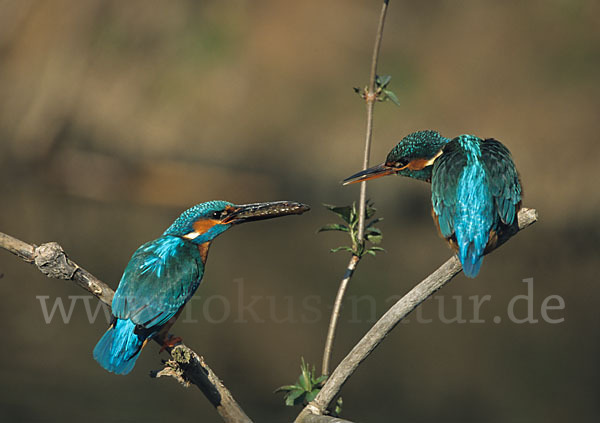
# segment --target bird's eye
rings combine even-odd
[[[224,212],[218,211],[214,211],[216,212],[213,212],[212,216],[211,216],[213,219],[220,220],[224,214],[227,214]]]
[[[405,157],[399,159],[394,162],[394,167],[398,168],[406,166],[411,161],[407,158],[403,158]]]

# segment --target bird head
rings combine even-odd
[[[405,137],[392,149],[383,163],[357,173],[345,179],[342,183],[345,185],[377,178],[392,174],[397,174],[426,181],[430,181],[432,168],[434,162],[442,153],[442,147],[451,140],[442,136],[436,131],[427,130],[415,132]]]
[[[209,242],[232,226],[240,223],[267,219],[294,214],[301,214],[311,208],[301,203],[286,201],[271,202],[237,205],[224,201],[209,201],[195,206],[182,213],[164,233],[164,235],[178,236],[189,240],[197,244],[202,244]]]

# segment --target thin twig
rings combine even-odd
[[[329,368],[332,351],[333,343],[335,337],[335,333],[342,303],[348,283],[349,282],[360,259],[358,256],[353,254],[350,260],[342,281],[340,283],[334,304],[330,321],[323,355],[322,368],[322,375],[329,375]]]
[[[456,256],[453,256],[440,267],[405,295],[385,313],[354,347],[332,373],[315,399],[304,408],[294,422],[306,423],[305,415],[314,414],[323,414],[331,402],[338,393],[343,385],[353,373],[359,365],[382,341],[389,332],[405,317],[424,301],[445,285],[463,269]],[[513,228],[512,234],[524,229],[536,222],[538,218],[537,211],[533,209],[522,209],[518,216],[518,227]],[[507,236],[498,240],[497,248],[511,238]]]
[[[0,232],[0,247],[14,254],[29,263],[35,264],[38,269],[48,277],[72,281],[95,296],[110,307],[115,293],[109,286],[70,260],[59,245],[55,242],[47,243],[37,247]],[[172,370],[171,375],[183,382],[196,385],[216,409],[225,423],[252,423],[251,419],[247,416],[221,381],[198,354],[182,343],[172,348],[167,349],[172,358],[167,364]],[[155,339],[157,343],[162,344],[161,340]]]
[[[371,63],[368,91],[365,96],[367,111],[367,125],[365,141],[365,146],[363,164],[363,170],[367,169],[369,164],[373,124],[374,106],[377,99],[376,96],[375,85],[376,81],[378,60],[384,26],[389,0],[384,0],[382,7],[374,46]],[[366,183],[364,180],[360,185],[359,210],[358,236],[359,242],[363,242],[365,221],[366,197]]]
[[[369,163],[373,123],[374,105],[376,101],[376,96],[375,85],[378,59],[387,9],[389,0],[384,0],[380,16],[372,57],[368,89],[365,97],[367,108],[367,123],[363,164],[363,170],[367,168]],[[331,316],[322,360],[322,375],[329,375],[329,369],[339,314],[347,286],[361,257],[353,254],[351,258],[343,278],[339,286]],[[359,216],[357,236],[359,248],[363,248],[366,207],[366,182],[362,182],[360,186],[359,203],[358,208]]]

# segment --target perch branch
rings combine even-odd
[[[166,368],[153,374],[158,377],[166,375],[174,377],[185,385],[193,384],[199,388],[214,407],[226,423],[252,423],[251,419],[247,416],[221,381],[199,355],[187,346],[181,344],[167,350],[171,355],[171,359],[166,364]],[[35,265],[42,273],[51,278],[70,280],[97,297],[101,301],[110,307],[114,292],[109,286],[69,259],[59,244],[55,242],[46,243],[39,246],[32,245],[0,232],[0,247],[16,255],[25,261]],[[154,339],[160,344],[160,340]]]
[[[304,408],[295,420],[298,423],[307,423],[306,417],[311,414],[323,414],[333,399],[339,392],[343,385],[356,369],[381,342],[398,323],[424,301],[445,285],[462,270],[461,264],[455,254],[434,272],[417,285],[405,295],[386,312],[354,347],[332,373],[315,399]],[[524,209],[518,213],[518,225],[513,225],[509,234],[498,240],[497,248],[504,243],[513,235],[536,222],[538,218],[536,209]]]
[[[303,423],[353,423],[353,422],[337,417],[329,416],[325,415],[311,414],[307,414],[304,418]]]
[[[368,91],[365,96],[367,108],[367,123],[363,164],[363,170],[368,168],[369,163],[373,123],[374,105],[377,99],[376,96],[375,85],[378,60],[386,14],[389,0],[384,0],[380,16],[372,57],[369,81]],[[344,295],[348,284],[361,257],[353,254],[350,260],[346,271],[338,289],[332,312],[328,329],[322,361],[322,375],[329,375],[331,357],[337,324]],[[365,223],[366,205],[366,182],[360,182],[359,206],[358,210],[359,216],[357,237],[359,243],[363,243]]]

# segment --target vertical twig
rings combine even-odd
[[[332,312],[325,345],[322,362],[322,375],[329,375],[330,363],[332,353],[333,343],[335,337],[335,333],[342,303],[348,283],[349,282],[360,259],[357,255],[352,255],[346,271],[338,289]]]
[[[384,0],[380,16],[372,57],[368,91],[365,97],[367,109],[367,123],[363,164],[363,170],[368,168],[369,163],[373,124],[374,106],[377,99],[376,96],[375,85],[376,81],[378,60],[384,26],[389,0]],[[360,185],[358,236],[359,242],[363,242],[364,232],[366,200],[366,183],[364,180]]]
[[[363,170],[367,169],[369,162],[372,134],[373,123],[374,105],[377,99],[375,86],[376,82],[377,66],[383,31],[389,0],[384,0],[380,16],[372,57],[369,81],[368,90],[365,94],[365,98],[367,107],[367,122],[365,144],[363,163]],[[330,320],[322,361],[322,375],[329,375],[329,370],[333,344],[342,302],[344,297],[347,286],[361,257],[353,253],[343,278],[338,289]],[[358,229],[358,248],[363,250],[366,207],[366,182],[360,183],[360,189],[358,210],[359,214]]]

